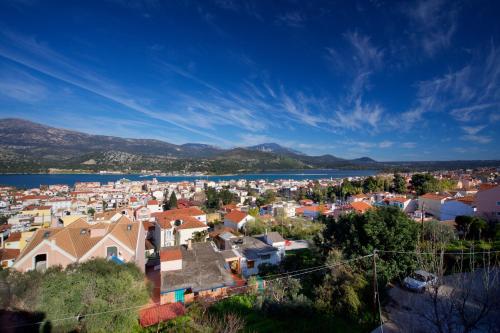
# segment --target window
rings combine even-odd
[[[260,256],[261,260],[268,260],[272,257],[271,256],[270,254],[265,254],[267,255],[262,255]]]
[[[248,261],[247,262],[247,268],[254,268],[254,261],[250,260]]]
[[[47,267],[47,254],[39,254],[34,257],[34,266],[35,270],[44,271]]]
[[[117,248],[116,246],[110,246],[112,247],[107,247],[106,252],[107,250],[107,254],[106,257],[117,257],[118,253]]]
[[[498,206],[500,206],[500,201],[497,201],[496,204]]]

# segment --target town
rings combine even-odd
[[[252,291],[267,293],[267,281],[274,276],[293,277],[296,272],[318,274],[303,258],[320,252],[329,240],[318,240],[318,235],[326,236],[332,222],[387,210],[422,226],[446,227],[452,235],[448,250],[457,249],[467,252],[475,246],[484,251],[498,251],[500,230],[495,222],[500,220],[500,174],[497,168],[481,168],[472,170],[442,171],[430,173],[379,174],[375,176],[339,179],[258,181],[241,179],[217,182],[204,180],[171,182],[152,180],[130,181],[126,179],[108,183],[78,182],[74,184],[42,185],[38,188],[24,189],[0,186],[1,240],[0,258],[2,269],[26,274],[33,271],[48,272],[57,267],[63,270],[87,262],[101,259],[114,266],[133,265],[145,276],[145,283],[150,285],[148,300],[136,307],[136,320],[144,329],[185,315],[193,304],[220,301]],[[409,264],[399,274],[414,266]],[[384,250],[384,244],[379,244],[378,250]],[[485,235],[490,235],[491,242],[486,241]],[[336,234],[337,239],[348,236]],[[320,263],[316,257],[311,263]],[[345,248],[346,254],[353,249]]]

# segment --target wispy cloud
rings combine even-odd
[[[14,99],[24,103],[29,103],[29,104],[37,102],[46,98],[49,92],[45,84],[37,78],[21,70],[14,68],[1,68],[0,81],[0,94]]]
[[[477,143],[484,144],[488,143],[492,141],[491,137],[483,135],[479,135],[479,131],[480,133],[485,127],[486,129],[486,125],[479,125],[477,126],[462,126],[462,130],[467,134],[463,136],[462,135],[462,139],[467,141],[471,141]]]
[[[414,142],[405,142],[400,145],[404,148],[406,148],[411,149],[416,147],[416,143]]]
[[[404,11],[410,19],[412,24],[412,33],[415,40],[423,49],[428,56],[433,56],[441,50],[449,47],[453,36],[457,28],[457,21],[458,11],[455,1],[448,2],[445,0],[426,0],[424,1],[417,1],[413,4],[405,7]]]
[[[276,24],[281,25],[283,25],[291,27],[299,28],[304,26],[307,20],[305,14],[301,12],[297,11],[290,11],[292,12],[288,12],[278,15],[276,19]]]
[[[370,78],[374,73],[383,67],[383,63],[384,51],[373,44],[370,37],[356,32],[346,32],[344,37],[350,47],[341,52],[333,48],[327,48],[327,58],[336,68],[349,72],[347,73],[351,78],[351,85],[341,98],[330,122],[333,127],[339,129],[351,129],[368,128],[372,130],[377,130],[379,123],[383,117],[384,108],[377,103],[372,103],[364,101],[364,94],[369,86]]]
[[[9,41],[8,45],[17,45],[16,49],[7,47],[7,43],[0,44],[0,56],[56,79],[92,93],[108,100],[126,107],[131,110],[141,113],[151,118],[171,124],[191,132],[210,138],[219,142],[230,142],[223,138],[197,129],[192,125],[185,125],[174,120],[171,114],[152,109],[143,105],[135,98],[129,94],[115,83],[110,80],[99,75],[91,70],[82,67],[34,39],[11,33],[7,33],[4,31],[1,36]]]
[[[447,112],[458,121],[465,122],[479,120],[483,117],[496,113],[500,104],[500,52],[493,44],[486,57],[481,57],[457,70],[427,81],[422,81],[417,84],[417,98],[413,107],[401,114],[401,119],[397,119],[394,125],[400,127],[402,123],[405,127],[409,128],[422,119],[423,115],[430,112]]]

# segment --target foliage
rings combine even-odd
[[[430,174],[426,173],[426,174],[413,174],[410,182],[417,195],[421,195],[430,192],[435,192],[439,191],[439,181],[434,177]]]
[[[392,187],[392,190],[397,193],[400,194],[406,193],[407,188],[406,187],[406,181],[404,177],[397,173],[395,174],[394,175]]]
[[[10,294],[4,304],[8,304],[7,309],[45,313],[46,322],[50,321],[53,331],[64,331],[79,330],[89,332],[127,332],[137,325],[137,309],[148,301],[148,293],[143,274],[134,264],[118,265],[104,259],[96,259],[79,264],[72,264],[63,270],[59,267],[50,268],[44,273],[34,271],[23,273],[12,271],[5,277],[4,282],[9,286]],[[55,319],[67,317],[80,318],[57,321]],[[121,311],[109,311],[123,308],[129,309]],[[102,312],[107,314],[93,315]]]
[[[355,320],[360,318],[360,312],[366,309],[366,304],[365,299],[369,286],[367,279],[361,274],[354,271],[350,266],[340,265],[333,269],[326,276],[322,284],[315,289],[316,299],[315,306],[321,311],[328,313],[342,315]]]
[[[257,198],[256,202],[257,206],[261,207],[262,206],[267,205],[274,202],[276,199],[276,195],[275,191],[271,190],[266,190],[263,195]]]
[[[257,217],[259,216],[259,208],[257,207],[251,207],[253,208],[249,208],[248,213],[250,216]]]
[[[169,209],[176,209],[177,207],[177,199],[176,195],[174,191],[172,191],[172,192],[169,199],[168,203]]]
[[[88,215],[93,216],[94,216],[95,212],[95,209],[91,207],[89,209],[88,207],[87,213]]]
[[[212,187],[208,187],[205,191],[206,199],[206,207],[210,209],[220,209],[221,205],[225,205],[231,203],[236,199],[235,194],[231,192],[227,189],[223,189],[218,192],[217,190]]]
[[[465,239],[481,239],[481,232],[485,230],[488,226],[487,222],[483,219],[479,217],[471,216],[457,216],[455,219],[456,227],[459,232],[463,237]]]
[[[326,220],[327,227],[321,236],[315,240],[322,249],[325,256],[334,248],[343,249],[345,257],[350,258],[372,254],[374,250],[401,251],[414,251],[416,247],[418,238],[418,225],[404,214],[400,209],[392,207],[382,207],[375,209],[371,209],[362,215],[353,213],[341,216],[337,221],[331,218]],[[384,279],[389,280],[408,271],[413,267],[414,261],[410,255],[399,253],[385,253],[380,255],[380,273]]]
[[[197,231],[193,233],[192,240],[194,242],[204,242],[206,239],[208,235],[208,231],[206,230],[202,230],[204,231]]]
[[[424,240],[434,244],[445,246],[451,242],[456,239],[455,231],[454,228],[446,224],[444,224],[438,221],[432,220],[434,221],[429,221],[424,223],[422,228],[423,236],[422,234]]]
[[[256,235],[265,233],[267,227],[269,226],[264,221],[258,218],[255,219],[247,222],[244,227],[245,233],[248,235]]]

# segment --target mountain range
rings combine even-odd
[[[253,146],[225,149],[206,144],[188,143],[179,145],[153,139],[136,139],[90,134],[47,126],[22,119],[8,118],[0,120],[0,172],[45,172],[50,168],[94,171],[105,170],[135,171],[152,170],[187,172],[227,173],[298,169],[343,168],[385,169],[402,166],[408,169],[408,162],[378,162],[368,157],[353,159],[345,159],[331,155],[310,156],[302,152],[273,143],[265,143]],[[416,162],[413,164],[423,166],[426,162]],[[487,161],[489,166],[491,161]]]

